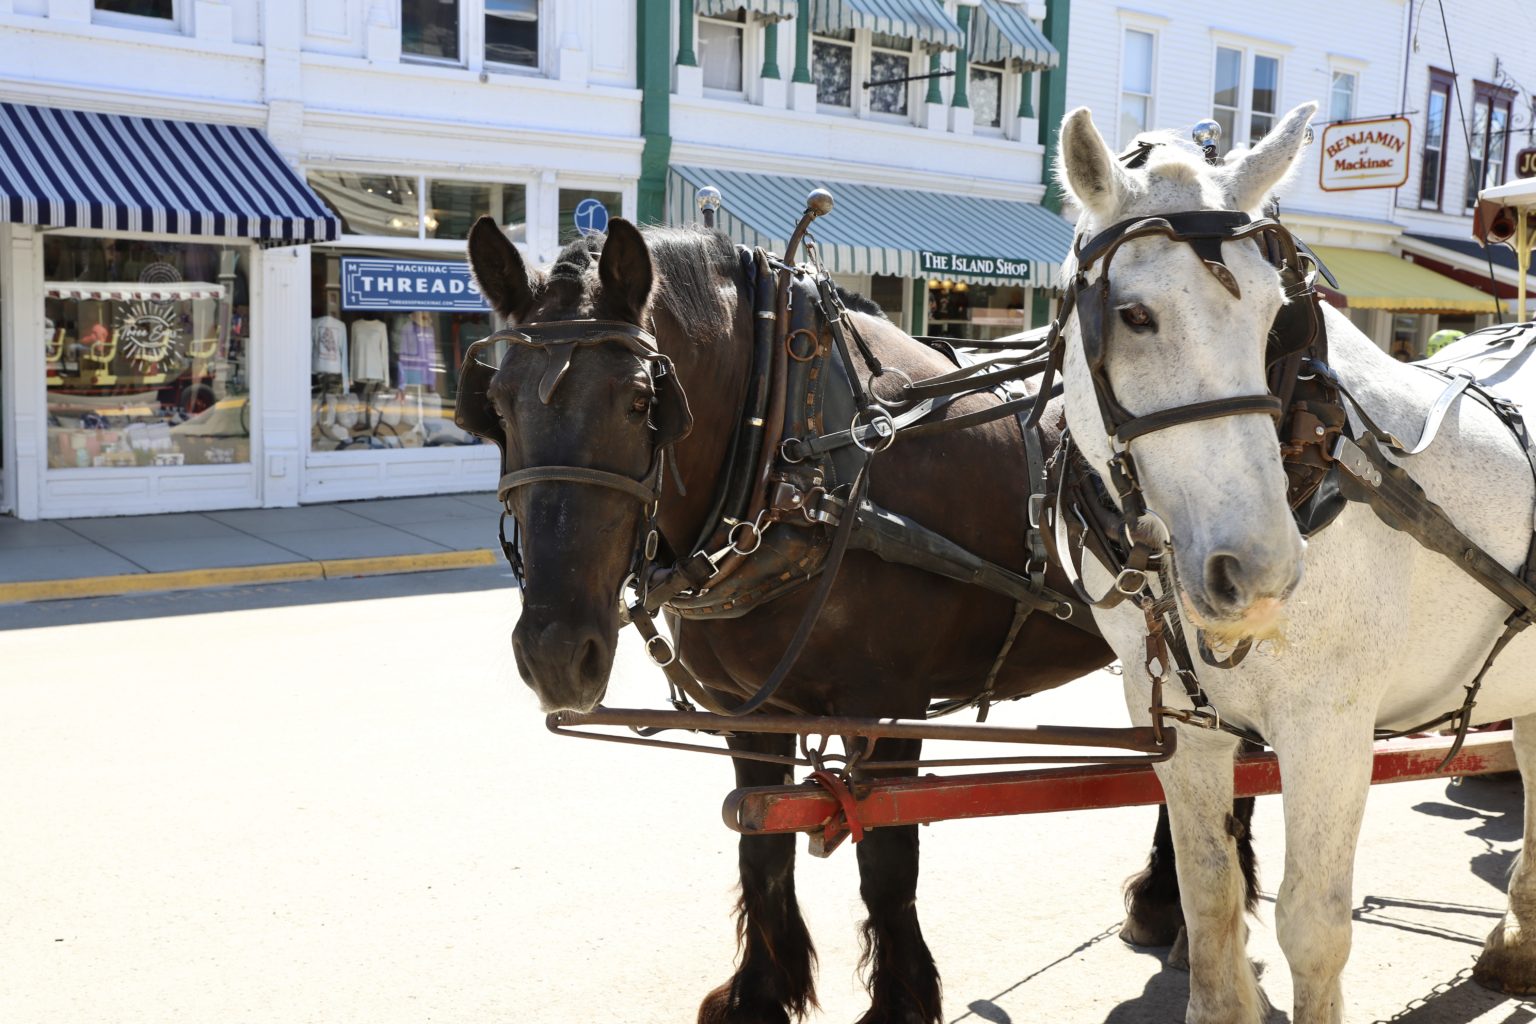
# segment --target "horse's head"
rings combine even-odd
[[[642,545],[661,484],[660,454],[692,426],[685,397],[667,359],[655,351],[644,329],[653,283],[651,256],[639,231],[626,220],[612,220],[606,239],[582,239],[569,245],[547,271],[530,271],[493,219],[481,217],[469,234],[470,263],[483,294],[499,315],[517,328],[498,367],[472,351],[460,381],[459,425],[497,442],[503,453],[501,497],[520,528],[524,580],[523,609],[512,639],[518,670],[547,710],[591,710],[605,694],[617,640],[620,591]]]
[[[1061,129],[1060,178],[1083,209],[1077,248],[1067,267],[1069,279],[1079,273],[1076,312],[1066,330],[1063,370],[1069,423],[1077,443],[1102,473],[1119,452],[1129,452],[1149,510],[1161,518],[1171,537],[1179,580],[1194,619],[1222,640],[1273,635],[1282,623],[1283,603],[1300,580],[1304,546],[1286,501],[1287,483],[1267,395],[1265,353],[1270,327],[1286,299],[1280,276],[1238,214],[1254,214],[1290,171],[1300,151],[1315,103],[1297,108],[1252,149],[1212,167],[1194,146],[1167,136],[1140,161],[1122,162],[1109,150],[1085,108],[1068,113]],[[1174,214],[1167,230],[1130,227],[1116,245],[1117,227],[1128,221]],[[1192,211],[1231,211],[1229,215],[1189,216]]]

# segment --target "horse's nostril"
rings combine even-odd
[[[582,644],[575,662],[580,678],[585,682],[593,684],[601,682],[606,676],[606,668],[601,646],[596,639],[589,638]]]
[[[1212,603],[1222,608],[1237,609],[1245,605],[1245,593],[1241,581],[1243,568],[1241,563],[1235,556],[1228,554],[1214,554],[1208,558],[1205,567],[1205,581],[1207,594]]]

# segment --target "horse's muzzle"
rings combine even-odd
[[[605,695],[615,654],[615,636],[585,623],[562,620],[546,620],[525,611],[513,633],[512,644],[519,672],[525,682],[537,695],[545,712],[567,710],[585,713],[595,708]]]

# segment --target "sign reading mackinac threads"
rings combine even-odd
[[[605,205],[597,198],[587,197],[578,202],[573,214],[574,225],[579,233],[584,236],[592,236],[605,234],[609,221],[609,214]]]
[[[997,256],[982,256],[937,252],[924,250],[919,252],[922,273],[946,273],[1012,279],[1028,281],[1030,277],[1030,261]]]
[[[1408,179],[1411,149],[1411,124],[1406,118],[1397,117],[1372,120],[1337,123],[1327,126],[1322,133],[1319,184],[1323,190],[1336,191],[1402,187]]]
[[[475,284],[465,261],[431,261],[352,257],[343,257],[341,261],[342,277],[342,306],[343,310],[462,311],[482,312],[490,308]]]

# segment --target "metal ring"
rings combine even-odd
[[[677,660],[676,650],[668,639],[657,634],[650,637],[645,644],[647,654],[655,664],[664,668],[669,666]],[[665,645],[666,654],[664,659],[657,656],[653,648],[657,641]]]
[[[1134,596],[1142,591],[1147,585],[1147,574],[1142,570],[1126,567],[1119,571],[1115,581],[1115,589],[1126,596]],[[1133,587],[1127,586],[1127,581],[1131,579],[1136,580],[1138,584]]]
[[[795,464],[805,461],[805,456],[795,457],[791,454],[790,444],[803,444],[801,438],[791,437],[785,439],[780,443],[779,455],[786,463]]]
[[[659,532],[654,529],[649,531],[644,544],[643,554],[646,561],[652,561],[655,559],[659,545]]]
[[[1070,620],[1073,614],[1073,609],[1071,605],[1065,602],[1061,602],[1053,611],[1054,616],[1061,621],[1066,621]]]
[[[751,523],[742,521],[735,524],[728,535],[731,550],[738,555],[744,556],[752,554],[761,546],[764,530],[761,524],[766,513],[766,508],[758,517],[756,521]],[[744,527],[753,530],[753,541],[751,547],[744,549],[739,546],[737,534]]]
[[[798,362],[806,363],[815,359],[820,354],[820,341],[814,332],[807,328],[801,328],[789,333],[785,341],[786,352],[790,358]],[[810,342],[810,352],[802,357],[796,350],[794,340],[803,334]]]
[[[885,450],[895,441],[896,429],[892,417],[881,408],[855,412],[850,425],[850,433],[853,443],[862,450],[871,455]],[[867,413],[871,419],[869,425],[883,442],[874,446],[865,444],[861,436],[859,418]],[[883,431],[880,424],[884,425]]]
[[[902,390],[909,388],[914,384],[912,378],[902,370],[896,367],[882,366],[878,373],[872,373],[869,378],[869,390],[872,397],[883,405],[903,405],[910,404],[910,399],[895,397],[889,399],[883,398],[876,391],[875,382],[886,376],[895,375],[903,381]]]

